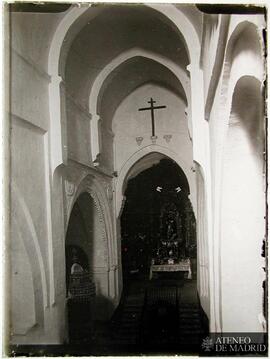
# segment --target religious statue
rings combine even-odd
[[[167,222],[167,240],[170,241],[174,241],[177,237],[177,230],[175,221],[171,218],[169,218]]]
[[[161,211],[160,220],[160,232],[159,247],[157,253],[157,255],[160,261],[169,262],[171,263],[177,261],[182,258],[185,258],[186,252],[184,247],[185,243],[183,234],[182,229],[182,218],[180,213],[176,205],[172,202],[167,202],[163,207]]]

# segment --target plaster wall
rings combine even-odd
[[[198,165],[196,165],[196,169],[197,197],[197,259],[197,287],[201,305],[203,309],[209,320],[211,319],[210,302],[209,274],[209,262],[208,241],[209,241],[207,224],[208,226],[207,217],[206,202],[205,183],[201,167]]]
[[[222,290],[218,289],[222,284],[224,279],[220,267],[221,259],[225,256],[223,239],[221,226],[223,221],[220,216],[221,200],[224,192],[223,183],[223,174],[222,169],[224,161],[224,152],[227,145],[227,133],[233,94],[234,89],[237,82],[242,76],[254,76],[259,80],[263,80],[263,65],[261,47],[258,30],[255,25],[258,23],[262,24],[262,16],[231,16],[228,32],[228,38],[222,72],[220,74],[209,118],[209,131],[210,141],[212,193],[213,223],[213,256],[216,287],[215,304],[216,308],[222,307],[221,299],[222,295]],[[218,309],[216,315],[217,330],[222,330],[222,318],[225,314]],[[233,302],[232,297],[228,295],[231,305],[237,306],[237,300]],[[246,103],[241,105],[245,108],[248,103],[248,99]],[[239,210],[243,218],[245,218],[245,214]],[[258,95],[262,96],[258,87]],[[234,171],[234,168],[230,168],[230,173]],[[255,123],[260,120],[254,119]],[[244,183],[247,180],[242,179]],[[256,267],[255,261],[253,266]],[[232,189],[233,193],[236,190]]]
[[[189,19],[190,23],[194,26],[195,29],[199,39],[201,39],[202,30],[203,24],[203,13],[195,6],[197,5],[189,4],[183,4],[185,3],[177,4],[178,3],[174,4],[174,6]]]
[[[206,100],[213,71],[215,63],[219,37],[220,33],[221,15],[215,14],[204,14],[204,36],[203,34],[204,42],[202,60],[203,65],[204,77],[204,98],[206,102]]]
[[[114,171],[114,156],[115,158],[114,149],[114,133],[105,125],[104,124],[103,120],[104,119],[100,120],[99,125],[100,132],[99,132],[101,140],[100,142],[101,144],[101,151],[99,159],[100,159],[101,166],[111,173]]]
[[[47,71],[48,63],[48,55],[51,41],[55,30],[61,19],[65,16],[65,12],[57,13],[50,13],[18,12],[11,11],[10,21],[11,29],[11,47],[25,58],[32,62],[38,67],[40,71]]]
[[[218,151],[222,146],[223,141],[221,136],[224,124],[219,123],[221,106],[220,107],[221,100],[222,78],[220,75],[219,79],[210,115],[209,122],[209,139],[210,145],[211,167],[211,175],[213,180],[213,184],[215,187],[215,181],[216,169],[217,163],[216,163]],[[215,198],[212,199],[215,201]],[[214,189],[212,192],[214,193]]]
[[[120,172],[127,161],[131,158],[133,154],[151,145],[153,149],[157,146],[157,152],[159,147],[169,149],[183,159],[189,171],[186,175],[188,179],[190,187],[190,196],[194,209],[196,201],[195,177],[192,171],[193,162],[192,151],[192,144],[189,137],[187,119],[185,112],[186,105],[180,98],[168,90],[153,84],[147,84],[137,89],[122,102],[114,114],[112,130],[115,135],[114,141],[115,155],[115,171]],[[166,109],[157,110],[155,113],[155,126],[157,139],[155,144],[152,144],[151,135],[151,117],[149,111],[137,111],[142,107],[148,107],[148,102],[151,97],[156,101],[156,105],[167,105]],[[141,145],[137,144],[136,137],[143,137]],[[173,137],[167,142],[163,135],[170,135]]]
[[[59,294],[62,290],[61,286],[55,286],[58,280],[58,275],[54,275],[54,244],[52,237],[51,191],[49,164],[49,112],[48,89],[50,77],[46,72],[49,47],[52,35],[58,20],[62,15],[55,15],[11,12],[10,19],[10,57],[11,61],[10,74],[11,86],[10,105],[10,140],[11,160],[10,175],[12,179],[10,202],[11,216],[11,225],[10,242],[12,247],[11,256],[11,291],[12,295],[11,308],[11,341],[18,344],[47,343],[58,343],[62,341],[63,334],[62,325],[64,308],[59,309],[58,304]],[[56,196],[61,197],[59,191]],[[61,217],[60,211],[57,217]]]
[[[232,36],[235,31],[235,30],[239,29],[239,24],[241,29],[242,25],[253,25],[257,28],[258,32],[259,33],[262,29],[266,27],[265,18],[263,14],[244,14],[242,15],[231,15],[229,28],[228,31],[228,39]]]
[[[264,72],[263,61],[262,45],[259,41],[259,33],[257,33],[256,27],[251,25],[246,27],[240,35],[234,46],[232,56],[232,60],[231,75],[232,79],[238,77],[238,78],[244,75],[253,75],[259,79],[263,79]]]
[[[68,56],[66,61],[65,72],[64,77],[67,88],[73,98],[83,106],[87,108],[89,100],[89,89],[91,85],[102,68],[102,64],[91,66],[91,58],[87,60],[82,55],[79,51],[74,48],[76,43],[69,49]],[[85,49],[81,49],[82,52],[85,53]]]
[[[11,82],[11,113],[19,119],[28,123],[45,131],[47,131],[49,125],[48,100],[48,90],[49,78],[46,73],[39,72],[39,70],[33,64],[29,62],[15,51],[11,51],[11,71],[12,75]],[[32,100],[28,101],[30,97]]]
[[[100,14],[86,25],[78,34],[74,40],[68,54],[65,75],[65,81],[67,82],[74,97],[79,98],[83,105],[87,107],[86,97],[89,93],[89,89],[100,71],[115,58],[129,49],[139,47],[160,55],[168,57],[183,69],[188,63],[186,51],[183,45],[182,38],[175,32],[171,31],[171,26],[165,21],[161,22],[158,18],[156,12],[146,6],[131,5],[126,7],[116,5],[110,6],[104,5]],[[95,12],[95,9],[90,9],[89,12]]]
[[[33,275],[40,270],[40,276],[43,276],[43,281],[36,283],[35,291],[43,294],[43,301],[40,297],[36,304],[35,310],[42,312],[49,303],[50,271],[51,258],[50,255],[50,229],[49,223],[51,214],[49,209],[50,203],[48,177],[48,137],[45,129],[35,125],[35,117],[32,122],[25,119],[31,118],[31,114],[28,113],[26,109],[18,108],[25,117],[24,118],[15,115],[11,115],[11,135],[10,139],[11,149],[11,168],[10,168],[12,179],[11,202],[11,217],[16,216],[17,226],[13,228],[11,240],[15,247],[20,236],[26,241],[32,241],[29,245],[39,258],[39,263],[34,263],[31,268]],[[21,279],[18,286],[14,285],[13,290],[13,296],[21,297],[22,287],[24,282]],[[28,317],[23,301],[12,310],[24,313],[24,318]],[[36,331],[43,331],[42,322],[37,321]],[[22,266],[18,274],[24,277],[27,267]],[[13,322],[14,334],[16,333],[16,325],[21,326],[20,321]],[[26,340],[27,333],[19,339],[23,342]],[[11,268],[12,274],[16,272],[15,268]],[[16,229],[20,228],[21,233],[16,233]],[[33,255],[29,249],[29,257]],[[29,238],[29,231],[31,235]]]
[[[243,31],[239,39],[235,43],[230,57],[227,49],[227,58],[229,70],[229,73],[226,73],[227,70],[224,64],[223,71],[219,77],[218,83],[214,98],[209,120],[210,151],[211,157],[211,173],[213,185],[212,189],[213,209],[218,204],[219,196],[215,191],[218,189],[220,181],[220,165],[222,162],[222,153],[225,140],[225,136],[228,123],[229,114],[232,98],[232,92],[237,81],[241,76],[250,75],[257,77],[259,79],[263,79],[263,66],[260,45],[254,29],[250,31]],[[230,29],[230,33],[233,25],[235,26],[233,20]],[[218,212],[214,211],[213,215],[216,216]]]
[[[12,270],[11,275],[11,324],[12,342],[16,342],[18,338],[16,337],[26,333],[36,324],[37,318],[35,298],[35,290],[41,290],[41,288],[35,288],[35,283],[31,266],[30,255],[27,251],[22,235],[25,235],[20,230],[15,220],[11,221],[12,231],[11,235],[16,236],[17,240],[11,242],[10,249],[12,253],[11,260],[11,266]],[[42,308],[38,309],[42,312]],[[19,290],[20,295],[17,294]]]
[[[92,164],[91,151],[91,145],[90,141],[91,135],[91,131],[90,116],[86,112],[80,105],[80,103],[76,102],[66,90],[66,118],[67,140],[67,155],[69,159],[74,160],[85,165],[89,165]]]
[[[262,159],[263,145],[263,137],[260,127],[260,105],[249,97],[247,93],[242,93],[239,88],[234,97],[235,101],[240,108],[233,107],[230,119],[225,150],[223,177],[222,212],[221,242],[222,304],[223,331],[228,332],[232,331],[251,332],[264,331],[259,319],[262,311],[262,282],[264,278],[263,268],[263,259],[261,255],[262,240],[264,236],[264,215],[265,211],[263,187],[263,163]]]

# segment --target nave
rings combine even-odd
[[[93,227],[93,211],[87,207],[87,195],[82,195],[77,199],[78,205],[74,207],[67,233],[67,273],[71,273],[67,277],[69,320],[69,344],[90,346],[90,352],[97,355],[110,354],[160,353],[186,351],[192,353],[199,352],[202,339],[208,331],[208,324],[197,297],[196,228],[195,218],[189,198],[189,184],[183,171],[174,161],[158,153],[152,153],[136,163],[129,174],[125,188],[125,202],[121,216],[121,249],[123,289],[120,301],[110,320],[93,320],[94,316],[91,312],[96,298],[93,292],[93,300],[84,308],[79,293],[87,291],[89,297],[93,283],[89,283],[87,290],[83,272],[75,274],[74,269],[84,270],[87,277],[94,259],[84,254],[93,252],[85,246],[87,242],[83,234],[83,227],[89,232],[88,237],[95,231]],[[78,286],[75,281],[81,281]]]
[[[65,353],[73,355],[115,355],[139,355],[175,354],[179,353],[191,355],[198,355],[201,351],[201,340],[206,337],[208,332],[208,322],[200,307],[197,296],[196,279],[190,280],[183,277],[179,279],[162,278],[149,280],[142,276],[135,274],[123,294],[118,307],[110,321],[91,323],[90,316],[88,321],[84,321],[84,327],[81,321],[74,331],[76,335],[64,349]]]
[[[6,304],[8,311],[5,339],[12,353],[47,355],[55,350],[64,354],[82,355],[137,348],[150,354],[156,346],[156,352],[174,351],[188,327],[184,319],[188,312],[195,314],[190,339],[205,331],[197,326],[206,315],[206,332],[215,333],[259,333],[263,336],[268,332],[267,212],[266,194],[267,190],[267,122],[265,116],[265,42],[266,26],[264,9],[240,7],[229,15],[222,6],[215,6],[216,13],[194,4],[99,4],[72,4],[59,7],[56,3],[51,6],[12,4],[7,7],[7,36],[6,47],[10,103],[6,140],[10,179],[6,181],[7,203],[7,278]],[[186,351],[183,346],[175,350],[179,355]]]
[[[196,279],[186,279],[184,274],[177,279],[164,278],[148,280],[145,276],[135,275],[123,293],[119,305],[109,321],[93,321],[91,311],[86,312],[87,305],[82,303],[76,313],[76,320],[70,323],[69,332],[70,338],[69,342],[62,345],[32,346],[21,346],[14,348],[17,355],[38,356],[48,355],[53,356],[98,356],[151,355],[175,355],[180,353],[184,355],[196,355],[203,354],[201,345],[202,341],[208,334],[208,321],[199,304],[196,286]]]
[[[111,329],[107,335],[101,339],[101,348],[106,348],[108,353],[125,354],[175,354],[180,352],[197,355],[200,351],[201,339],[207,336],[207,322],[199,306],[196,293],[196,280],[190,281],[183,278],[182,280],[159,279],[161,280],[143,281],[140,279],[133,281],[128,290],[123,296],[122,300],[110,324]]]

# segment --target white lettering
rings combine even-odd
[[[237,351],[237,346],[235,343],[234,345],[230,345],[230,351]]]
[[[227,351],[227,349],[226,344],[216,344],[216,351],[221,351],[222,352]]]

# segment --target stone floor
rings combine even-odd
[[[96,326],[92,342],[92,350],[95,355],[133,355],[144,354],[148,355],[153,354],[198,354],[202,338],[206,336],[206,332],[202,325],[200,308],[197,297],[196,280],[188,280],[183,278],[173,279],[157,279],[149,281],[147,278],[133,278],[125,288],[124,297],[121,304],[114,315],[110,323],[96,323]]]
[[[126,282],[121,302],[110,321],[94,323],[94,329],[91,336],[85,333],[90,333],[93,323],[89,321],[89,328],[82,329],[83,337],[66,345],[56,346],[18,346],[10,348],[10,353],[14,353],[18,356],[121,356],[144,355],[196,355],[201,354],[201,346],[202,340],[208,334],[202,319],[202,313],[197,299],[196,280],[189,280],[183,277],[178,278],[164,277],[150,280],[145,276],[138,277],[134,276]]]

